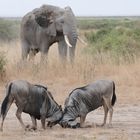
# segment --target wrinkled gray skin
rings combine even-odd
[[[52,44],[56,42],[58,43],[58,49],[60,57],[63,62],[67,59],[67,49],[69,49],[69,54],[71,62],[73,62],[75,55],[75,48],[77,40],[76,21],[76,19],[70,7],[67,7],[63,9],[55,6],[48,5],[44,5],[39,8],[37,8],[25,15],[22,20],[21,25],[21,34],[22,54],[22,58],[23,60],[27,59],[27,58],[29,54],[29,59],[31,59],[39,52],[41,52],[41,61],[45,61],[43,60],[46,59],[49,49]],[[66,42],[64,36],[66,35],[68,39],[69,44],[73,47],[68,47],[68,45]]]
[[[97,81],[84,87],[74,89],[70,94],[68,98],[65,101],[65,105],[64,114],[62,119],[60,122],[61,126],[65,128],[68,127],[74,128],[81,127],[85,127],[84,123],[86,118],[86,115],[90,112],[96,109],[101,106],[103,106],[105,114],[104,117],[104,121],[102,125],[103,127],[106,123],[106,121],[108,112],[108,110],[110,114],[109,125],[111,125],[112,118],[113,112],[113,105],[114,105],[116,100],[115,89],[115,85],[113,81],[105,80],[100,80],[98,81]],[[76,122],[75,118],[80,117],[80,124]]]
[[[1,114],[2,120],[0,129],[1,131],[3,130],[3,126],[4,120],[10,107],[14,101],[17,106],[17,110],[16,115],[21,125],[24,130],[29,130],[33,129],[33,130],[37,129],[37,123],[36,119],[41,119],[42,127],[44,130],[45,128],[45,121],[47,117],[48,125],[50,127],[51,127],[57,123],[58,122],[59,122],[62,117],[62,110],[61,106],[58,105],[54,99],[51,94],[47,89],[47,88],[41,85],[33,85],[26,81],[21,80],[17,80],[17,81],[10,82],[7,86],[6,91],[6,96],[2,103],[1,108]],[[21,113],[24,112],[30,115],[32,122],[32,126],[27,125],[26,127],[21,117]]]

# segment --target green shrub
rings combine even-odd
[[[111,26],[111,24],[110,18],[108,22],[110,26],[110,27],[105,26],[105,29],[103,26],[98,29],[99,30],[88,32],[85,33],[85,36],[89,44],[89,47],[85,49],[85,52],[89,53],[93,55],[100,54],[106,54],[111,56],[112,60],[118,62],[118,60],[122,59],[123,61],[128,62],[130,63],[135,61],[135,58],[140,56],[140,26],[137,25],[140,25],[140,21],[130,20],[132,21],[126,20],[117,21],[115,25],[114,21],[113,21]],[[104,22],[107,23],[107,21]],[[103,23],[101,24],[103,25]],[[99,22],[100,24],[100,21]],[[137,24],[134,24],[135,23]],[[116,25],[118,26],[115,26]]]
[[[0,19],[0,41],[5,41],[3,42],[7,41],[11,41],[18,38],[19,36],[19,25],[20,21],[18,20],[16,20],[12,19],[14,20],[10,19]]]
[[[103,18],[77,18],[77,22],[78,28],[83,30],[87,30],[91,29],[96,30],[103,28],[105,29],[106,28],[112,28],[117,26],[120,25],[125,24],[121,21],[123,20],[118,20],[115,18],[111,19],[113,18],[104,19],[106,18],[101,19]],[[127,22],[129,23],[129,19]]]

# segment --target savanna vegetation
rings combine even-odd
[[[79,63],[80,67],[81,67],[86,67],[88,69],[84,69],[82,73],[83,77],[88,79],[91,76],[87,76],[90,70],[91,71],[93,72],[94,67],[90,68],[90,64],[86,62],[90,62],[95,65],[102,64],[113,64],[117,65],[124,64],[132,64],[139,60],[140,52],[140,21],[139,17],[121,17],[113,18],[115,17],[103,18],[96,18],[88,17],[82,18],[84,17],[78,17],[77,19],[78,31],[81,37],[82,38],[86,41],[88,45],[86,47],[82,47],[80,48],[80,52],[84,57],[85,55],[86,59],[83,58],[85,62],[86,64],[82,66]],[[0,47],[4,46],[6,42],[10,43],[11,42],[19,42],[16,40],[19,40],[20,24],[21,19],[19,18],[1,18],[0,21]],[[2,74],[4,70],[5,72],[5,66],[7,62],[5,55],[5,53],[1,52],[0,63],[0,71]],[[12,45],[8,45],[9,48]],[[87,64],[88,66],[89,67],[85,66]]]
[[[82,139],[92,140],[95,139],[126,140],[131,139],[135,140],[140,139],[140,123],[139,119],[140,105],[139,106],[140,98],[140,24],[140,20],[138,17],[132,18],[111,18],[113,17],[105,18],[78,18],[78,30],[80,37],[86,41],[88,45],[87,46],[82,44],[78,41],[77,45],[75,62],[73,66],[68,63],[64,68],[59,60],[57,44],[55,44],[50,48],[48,60],[48,64],[41,67],[39,53],[35,59],[35,62],[29,62],[25,65],[22,65],[21,60],[21,47],[19,39],[20,19],[0,19],[0,92],[0,105],[5,97],[5,86],[8,81],[19,79],[24,79],[31,82],[31,83],[47,85],[48,88],[52,93],[57,102],[63,106],[66,98],[71,91],[76,88],[85,85],[98,79],[110,79],[114,80],[116,87],[117,102],[114,107],[113,122],[113,128],[108,128],[96,127],[96,123],[101,125],[103,118],[103,112],[102,108],[94,111],[87,116],[86,122],[90,124],[95,124],[92,128],[80,129],[64,129],[57,125],[51,129],[47,128],[45,131],[29,132],[23,132],[15,116],[16,107],[14,105],[9,112],[5,124],[4,132],[0,134],[0,139],[6,140],[13,139],[17,140],[22,139],[28,139],[32,140],[43,139],[41,140],[48,139],[52,140],[57,139],[64,139],[69,140],[72,138],[77,140]],[[24,114],[23,117],[27,124],[31,124],[30,118]],[[40,130],[40,124],[38,124],[39,128]]]
[[[138,18],[112,18],[104,19],[96,18],[94,19],[88,18],[86,19],[79,19],[78,24],[78,25],[81,30],[85,30],[84,35],[88,41],[89,47],[84,49],[84,53],[85,52],[94,56],[92,57],[100,57],[100,62],[102,63],[108,61],[108,56],[110,59],[111,64],[112,62],[117,64],[124,63],[132,63],[136,61],[137,57],[139,57],[140,55],[140,19]]]
[[[77,22],[79,30],[79,34],[82,34],[85,38],[85,39],[88,43],[88,47],[87,47],[83,49],[83,53],[87,53],[91,55],[95,60],[98,56],[98,63],[103,63],[107,61],[104,61],[110,57],[110,63],[114,63],[118,64],[123,63],[132,63],[136,61],[137,57],[139,57],[140,55],[140,20],[138,17],[130,18],[132,17],[116,18],[79,18],[81,17],[77,18]],[[1,17],[0,22],[0,43],[10,41],[17,40],[19,37],[20,23],[20,19],[2,19]]]
[[[20,20],[19,20],[15,18],[16,19],[10,18],[0,18],[0,42],[5,42],[12,41],[19,38],[19,34]]]

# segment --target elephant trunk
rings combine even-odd
[[[77,38],[78,38],[77,34],[76,19],[70,7],[66,7],[65,10],[65,15],[64,16],[65,20],[63,28],[63,31],[65,39],[66,42],[69,47],[77,45],[76,44]]]

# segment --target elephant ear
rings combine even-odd
[[[46,13],[41,13],[43,14],[37,13],[35,16],[35,20],[40,27],[44,28],[45,31],[46,29],[46,33],[51,36],[56,36],[56,29],[55,24],[52,18],[54,18],[52,16],[52,12],[49,13],[49,11],[46,15]]]
[[[35,19],[36,21],[39,25],[40,26],[46,28],[44,27],[48,27],[49,23],[49,21],[48,21],[46,16],[40,15],[42,16],[38,16],[38,18],[36,15]]]

